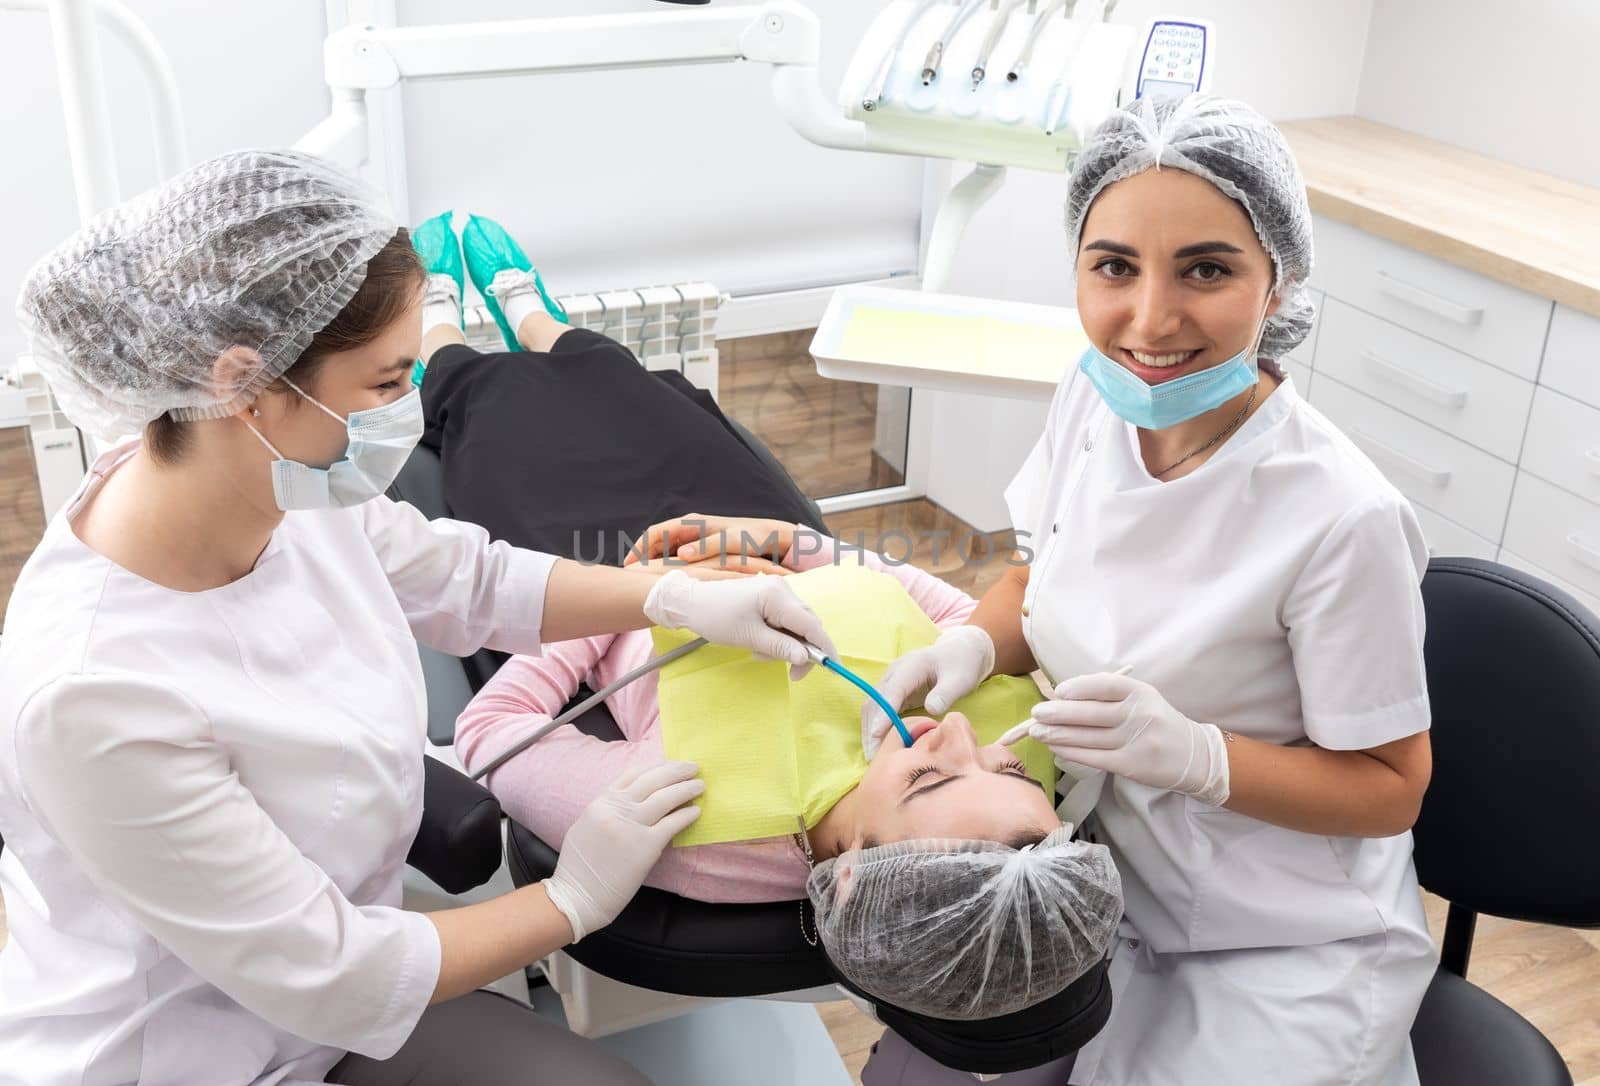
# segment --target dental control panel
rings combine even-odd
[[[1136,79],[1135,97],[1179,97],[1191,93],[1208,91],[1211,84],[1210,37],[1208,24],[1197,22],[1156,20],[1152,23],[1143,41]]]
[[[1063,171],[1095,127],[1117,108],[1141,95],[1183,94],[1210,86],[1215,28],[1207,21],[1173,17],[1153,20],[1140,29],[1105,21],[1116,0],[892,0],[863,37],[842,84],[840,103],[846,115],[893,139],[898,148],[914,143],[922,154],[993,164]]]

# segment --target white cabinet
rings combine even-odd
[[[1552,319],[1540,383],[1600,409],[1600,318],[1583,314],[1569,308],[1558,306]]]
[[[1315,340],[1288,356],[1296,384],[1411,499],[1434,552],[1493,558],[1543,577],[1593,608],[1600,599],[1600,319],[1318,216],[1315,223],[1317,285],[1323,292]]]
[[[1461,556],[1494,560],[1498,549],[1495,543],[1460,526],[1424,506],[1414,504],[1413,506],[1431,553],[1442,556]]]
[[[1505,520],[1516,468],[1475,447],[1412,418],[1319,372],[1309,401],[1342,430],[1407,497],[1485,538],[1498,539]]]
[[[1316,365],[1319,372],[1371,393],[1394,408],[1512,464],[1516,462],[1535,384],[1331,298],[1321,321],[1323,329]]]
[[[1314,236],[1318,284],[1328,295],[1530,380],[1536,379],[1554,302],[1362,232],[1356,228],[1318,216]]]
[[[1600,507],[1525,472],[1519,477],[1503,544],[1505,549],[1524,556],[1589,594],[1600,595]]]
[[[1600,505],[1600,408],[1590,407],[1549,388],[1541,387],[1537,391],[1521,461],[1523,470]]]

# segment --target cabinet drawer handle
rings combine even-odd
[[[1458,410],[1466,405],[1468,397],[1467,391],[1441,384],[1406,369],[1368,349],[1361,352],[1361,356],[1369,368],[1392,383],[1413,392],[1453,410]]]
[[[1465,326],[1475,326],[1481,323],[1484,311],[1481,307],[1470,307],[1457,304],[1417,286],[1395,278],[1380,269],[1377,273],[1379,291],[1393,298]]]
[[[1437,488],[1446,488],[1452,477],[1452,471],[1431,466],[1405,453],[1358,430],[1350,430],[1350,436],[1355,443],[1377,459],[1386,461]]]
[[[1591,542],[1577,533],[1572,533],[1566,537],[1569,545],[1574,551],[1579,562],[1593,569],[1600,570],[1600,543]]]
[[[1585,455],[1586,466],[1589,473],[1600,476],[1600,446],[1588,449]]]

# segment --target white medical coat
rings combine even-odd
[[[488,644],[512,652],[537,652],[545,586],[553,558],[491,542],[478,527],[425,519],[411,507],[380,498],[353,509],[290,513],[246,577],[218,589],[187,594],[157,586],[113,564],[77,539],[67,519],[133,449],[108,451],[25,566],[7,611],[0,661],[0,876],[10,937],[0,956],[0,1084],[7,1086],[212,1086],[320,1082],[346,1050],[386,1058],[407,1038],[434,990],[441,960],[436,928],[423,915],[401,911],[401,871],[420,818],[426,709],[416,639],[458,655]]]
[[[1166,484],[1151,478],[1140,457],[1136,429],[1115,416],[1075,368],[1056,391],[1044,434],[1005,493],[1014,523],[1033,556],[1023,613],[1024,636],[1051,681],[1127,666],[1188,716],[1266,742],[1345,750],[1371,748],[1428,729],[1420,581],[1428,556],[1413,510],[1365,457],[1285,381],[1199,470]],[[1283,1084],[1416,1082],[1407,1033],[1435,963],[1413,867],[1410,833],[1379,839],[1304,834],[1112,776],[1086,826],[1111,849],[1122,875],[1127,911],[1111,960],[1114,1007],[1108,1027],[1080,1054],[1074,1084]]]

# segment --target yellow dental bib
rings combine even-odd
[[[797,683],[789,681],[787,663],[755,660],[747,650],[708,644],[661,669],[658,696],[666,758],[697,762],[706,785],[700,818],[672,842],[680,846],[761,839],[794,833],[797,815],[811,828],[862,779],[868,765],[860,744],[860,714],[866,696],[842,678],[817,666]],[[940,631],[894,577],[858,566],[826,566],[786,578],[788,584],[817,614],[837,645],[839,662],[869,682],[877,685],[890,663],[907,652],[932,644]],[[989,743],[1030,713],[1042,696],[1031,679],[997,675],[952,707],[970,719],[982,743]],[[1053,797],[1056,771],[1048,748],[1026,739],[1010,749]],[[665,652],[695,637],[692,631],[653,629],[656,652]]]

